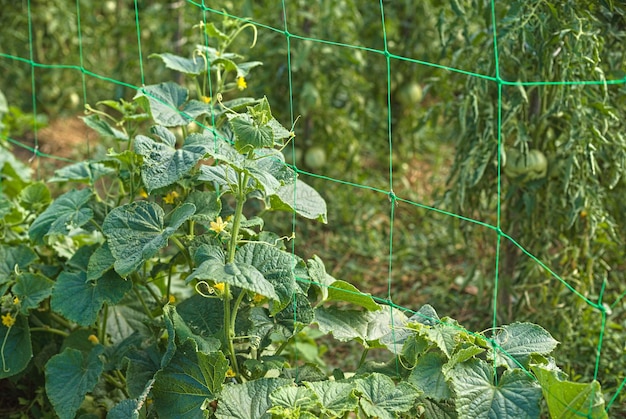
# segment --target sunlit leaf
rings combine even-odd
[[[528,366],[529,357],[533,352],[542,355],[546,355],[553,351],[559,343],[546,330],[536,324],[528,323],[513,323],[513,324],[502,326],[494,338],[494,341],[499,345],[501,350],[496,350],[496,363],[499,365],[507,365],[512,368],[519,367],[518,363],[525,367]]]
[[[201,57],[197,56],[191,58],[187,58],[168,53],[163,53],[161,54],[151,54],[148,58],[154,58],[152,57],[160,58],[164,63],[166,67],[185,74],[198,75],[205,71],[205,61]]]
[[[270,394],[275,390],[281,387],[291,384],[291,380],[279,378],[263,378],[256,380],[240,384],[235,384],[227,385],[223,388],[216,415],[217,419],[257,419],[266,418],[265,414],[272,404]]]
[[[382,419],[394,419],[398,413],[406,412],[411,409],[420,393],[417,389],[407,382],[401,382],[396,386],[390,377],[382,374],[374,373],[364,378],[355,379],[354,383],[361,394],[361,396],[359,404],[368,417],[376,417]]]
[[[295,211],[299,215],[309,219],[314,219],[326,223],[327,221],[327,213],[326,202],[317,191],[305,183],[298,179],[295,183],[291,183],[283,185],[277,190],[276,194],[269,197],[269,202],[272,209],[277,210]]]
[[[523,419],[538,418],[540,413],[539,404],[541,397],[541,389],[534,379],[520,369],[508,370],[496,381],[494,377],[494,369],[492,365],[481,360],[476,359],[455,366],[448,374],[448,379],[456,396],[456,407],[460,419],[487,419],[505,417],[513,417]]]

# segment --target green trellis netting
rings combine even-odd
[[[607,396],[606,411],[619,401],[626,381],[623,371],[613,373],[621,377],[621,382],[603,383],[603,348],[606,341],[624,342],[623,328],[612,330],[607,319],[622,301],[623,293],[612,301],[603,299],[606,279],[595,293],[578,283],[569,281],[550,263],[535,256],[538,252],[518,241],[518,232],[502,222],[502,203],[505,199],[504,176],[504,146],[510,133],[504,128],[508,111],[519,98],[519,93],[542,88],[577,89],[620,89],[624,95],[626,83],[623,68],[598,68],[596,57],[589,57],[589,72],[585,74],[561,74],[558,80],[520,80],[515,74],[516,57],[501,57],[498,41],[501,36],[500,25],[510,28],[510,21],[498,22],[499,10],[509,8],[508,2],[497,1],[483,2],[484,19],[471,25],[485,24],[480,36],[490,39],[491,50],[482,50],[474,59],[491,62],[489,74],[471,71],[480,61],[465,63],[463,67],[451,64],[460,60],[430,60],[437,54],[420,51],[420,59],[397,42],[398,33],[409,33],[412,28],[397,28],[386,15],[393,13],[395,23],[399,19],[393,2],[369,2],[369,7],[380,20],[368,22],[367,40],[378,32],[379,38],[375,45],[359,45],[342,41],[342,34],[353,29],[349,21],[332,36],[335,27],[326,28],[327,38],[315,37],[308,31],[290,24],[293,14],[323,26],[324,18],[314,13],[332,13],[333,6],[312,6],[300,15],[297,11],[303,2],[278,1],[271,7],[275,13],[261,13],[259,6],[243,1],[236,7],[226,1],[224,9],[211,6],[211,2],[183,1],[171,4],[156,4],[135,0],[134,4],[110,1],[101,3],[86,1],[67,2],[63,15],[47,16],[46,5],[34,0],[11,3],[10,7],[20,8],[22,19],[0,29],[0,69],[17,83],[5,79],[2,84],[8,103],[31,109],[36,116],[52,109],[55,100],[69,107],[94,102],[110,96],[131,98],[144,85],[160,81],[162,75],[148,55],[165,51],[173,44],[183,49],[187,29],[198,23],[220,20],[225,16],[250,22],[258,28],[259,43],[266,39],[273,55],[284,54],[280,68],[261,68],[263,81],[274,85],[256,86],[257,91],[285,105],[280,112],[290,119],[284,126],[295,125],[296,145],[301,131],[309,129],[296,121],[307,103],[301,91],[296,91],[294,80],[306,74],[306,49],[320,49],[328,56],[348,50],[356,57],[354,63],[338,57],[336,72],[341,75],[343,66],[355,65],[362,69],[363,90],[371,91],[374,84],[387,96],[376,97],[378,120],[355,123],[350,132],[374,143],[387,162],[379,177],[386,183],[370,184],[361,182],[363,169],[357,168],[342,177],[296,163],[297,172],[329,190],[345,189],[365,191],[380,197],[378,212],[383,212],[388,222],[384,236],[386,253],[379,258],[387,266],[384,280],[363,291],[374,294],[376,301],[411,313],[411,308],[395,304],[399,285],[394,264],[398,250],[398,211],[403,210],[402,222],[406,222],[412,212],[423,212],[433,217],[452,217],[461,224],[471,225],[493,237],[493,249],[481,257],[492,263],[490,315],[482,329],[498,329],[503,292],[504,246],[515,249],[528,261],[544,272],[548,288],[567,291],[566,301],[581,301],[594,313],[585,317],[597,322],[596,346],[588,349],[594,379],[613,392]],[[429,83],[435,96],[438,84],[445,85],[451,77],[461,77],[483,85],[490,94],[477,100],[488,102],[494,111],[489,116],[495,135],[486,147],[495,152],[485,159],[485,165],[492,164],[496,173],[492,194],[495,198],[491,217],[480,219],[471,210],[459,211],[406,197],[397,167],[412,162],[404,144],[401,152],[394,128],[412,115],[398,108],[394,94],[400,85],[426,69],[430,70]],[[457,1],[437,7],[441,14],[424,36],[446,37],[443,21],[447,14],[462,20],[465,12]],[[41,151],[36,125],[32,145],[10,137],[2,138],[33,156],[31,161],[50,159],[67,160],[67,156]],[[94,36],[96,24],[123,17],[101,46]],[[386,78],[376,79],[381,74],[374,72],[368,79],[367,68],[371,62],[386,70]],[[56,25],[70,25],[74,35],[69,38],[54,34],[61,33]],[[447,100],[462,100],[463,91],[447,93]],[[563,27],[561,31],[578,31],[581,37],[585,30],[571,22],[572,27]],[[307,238],[298,234],[292,242],[294,249]],[[294,234],[299,229],[298,220],[294,218],[292,227]],[[555,44],[554,57],[565,53]],[[74,83],[54,90],[56,83]],[[89,150],[95,138],[85,137]],[[342,147],[340,137],[335,139],[337,151]],[[254,89],[255,78],[251,76],[247,83]],[[623,357],[613,365],[626,366]],[[510,9],[504,20],[516,16]],[[319,93],[314,93],[312,101],[320,101]],[[15,90],[29,85],[29,92]],[[53,63],[47,55],[62,60]],[[467,102],[478,109],[479,102]],[[393,32],[394,40],[389,40],[389,32]],[[146,50],[147,45],[160,51]],[[364,232],[353,232],[357,238]],[[327,77],[321,73],[312,77]],[[371,237],[363,235],[364,242]],[[296,149],[290,151],[295,158]]]

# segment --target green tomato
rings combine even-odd
[[[539,150],[530,150],[525,155],[514,149],[512,149],[507,153],[506,164],[504,167],[504,172],[507,177],[514,179],[519,179],[524,182],[540,179],[545,177],[547,173],[548,163],[544,154]]]
[[[326,154],[323,148],[317,146],[313,146],[306,151],[304,158],[304,162],[306,166],[313,169],[317,169],[323,167],[326,162]]]
[[[398,95],[398,99],[401,104],[408,107],[414,105],[422,101],[423,95],[422,88],[417,82],[411,82],[407,85],[401,87]]]

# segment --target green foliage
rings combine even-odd
[[[584,414],[605,412],[598,382],[589,385],[567,382],[548,357],[558,344],[545,329],[531,323],[513,323],[490,335],[470,333],[451,318],[440,318],[430,305],[410,314],[396,307],[382,305],[350,283],[332,278],[319,257],[305,259],[285,250],[289,238],[265,229],[265,212],[282,211],[324,223],[327,219],[326,202],[314,188],[301,181],[297,167],[286,164],[282,152],[295,136],[272,115],[268,99],[237,98],[236,92],[245,89],[245,77],[259,64],[227,51],[232,41],[245,30],[257,31],[252,25],[225,19],[220,26],[200,25],[203,34],[217,40],[218,49],[197,46],[190,59],[167,53],[157,56],[170,68],[184,72],[196,90],[171,82],[144,86],[131,104],[103,102],[116,116],[92,107],[86,124],[115,143],[106,155],[57,171],[54,180],[74,187],[51,201],[45,185],[17,175],[22,169],[9,161],[3,167],[2,199],[8,203],[0,213],[2,236],[0,275],[2,322],[0,331],[3,378],[39,377],[55,414],[62,418],[109,413],[110,417],[272,418],[357,417],[404,418],[428,416],[470,418],[539,417],[542,396],[552,416],[572,408]],[[357,371],[324,371],[324,366],[295,360],[299,335],[312,326],[340,341],[358,341],[364,348]],[[370,349],[385,349],[386,364],[366,360]]]
[[[588,377],[597,375],[587,353],[581,353],[578,347],[587,344],[594,348],[605,307],[617,308],[623,305],[624,285],[613,279],[623,274],[623,226],[626,222],[623,200],[626,142],[624,137],[623,72],[624,48],[619,46],[626,30],[623,19],[626,10],[621,3],[572,0],[558,3],[514,1],[506,7],[494,7],[499,62],[485,50],[493,48],[492,36],[487,36],[482,23],[490,12],[488,2],[458,2],[462,7],[442,23],[441,49],[448,52],[442,62],[453,67],[469,70],[478,76],[451,75],[450,82],[460,94],[453,99],[454,91],[441,90],[440,101],[435,107],[449,124],[456,147],[448,191],[440,205],[452,212],[496,224],[491,215],[500,210],[498,227],[517,243],[504,239],[500,251],[499,318],[506,322],[512,318],[539,322],[563,341],[577,342],[562,348],[569,370]],[[622,359],[623,346],[617,334],[604,339],[602,359]],[[612,324],[620,324],[621,308],[614,312],[609,309]],[[465,237],[474,239],[478,229],[470,225],[464,231]],[[606,368],[604,380],[620,383]],[[580,312],[595,310],[595,318],[590,314],[582,321]],[[429,119],[429,124],[440,124],[441,119]],[[537,259],[552,270],[540,268]]]

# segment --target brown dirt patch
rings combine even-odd
[[[95,142],[95,133],[87,127],[77,115],[53,120],[48,126],[38,131],[29,133],[17,140],[30,149],[18,146],[14,148],[15,154],[22,160],[29,163],[32,168],[56,169],[67,165],[69,160],[76,160],[88,153],[89,143]],[[37,155],[30,150],[36,148],[38,151]]]

